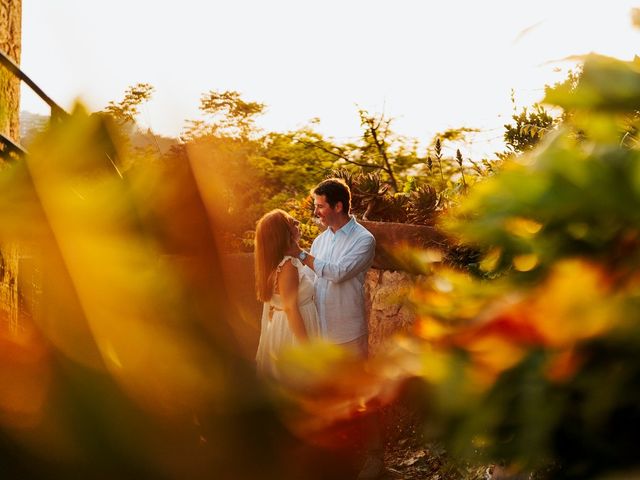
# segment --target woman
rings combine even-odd
[[[257,298],[264,303],[259,344],[256,357],[258,372],[274,378],[278,378],[277,361],[284,348],[302,343],[320,335],[320,325],[313,297],[314,289],[312,280],[303,273],[303,266],[298,259],[285,254],[300,240],[299,222],[282,210],[276,209],[267,213],[258,221],[255,238],[255,270]]]

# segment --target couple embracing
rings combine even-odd
[[[300,239],[299,222],[282,210],[274,210],[264,215],[257,224],[255,242],[255,266],[257,297],[264,304],[260,338],[256,359],[258,372],[268,377],[278,378],[277,360],[280,352],[289,346],[301,344],[313,338],[320,338],[348,349],[364,360],[368,354],[368,332],[364,301],[365,274],[372,264],[375,251],[375,240],[372,234],[357,222],[350,214],[351,194],[348,186],[341,179],[331,178],[320,182],[312,191],[315,215],[326,228],[313,242],[310,252],[303,251],[298,244]],[[382,447],[377,426],[374,425],[375,437],[368,462],[359,478],[376,478],[366,473],[380,473],[382,466]]]

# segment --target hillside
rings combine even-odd
[[[137,149],[151,149],[159,151],[161,155],[168,153],[172,146],[177,144],[177,139],[156,134],[149,130],[143,131],[134,126],[128,130],[129,135],[132,146]],[[49,120],[49,116],[39,114],[26,111],[21,111],[20,116],[20,127],[21,145],[27,148],[35,136],[45,128]]]

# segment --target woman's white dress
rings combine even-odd
[[[261,322],[261,333],[256,358],[258,372],[262,375],[278,378],[277,361],[282,351],[288,347],[300,344],[290,328],[280,295],[275,293],[269,302],[264,304]],[[314,301],[314,286],[310,277],[302,272],[304,267],[299,260],[290,256],[285,256],[278,266],[276,275],[280,273],[283,265],[289,260],[295,266],[298,272],[299,283],[298,290],[298,305],[309,339],[320,337],[320,326],[319,319]]]

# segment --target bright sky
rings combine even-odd
[[[200,118],[198,108],[201,95],[211,90],[239,90],[245,99],[266,103],[269,109],[260,124],[267,130],[284,131],[300,127],[319,116],[318,130],[341,141],[357,137],[359,130],[358,107],[393,116],[395,131],[428,143],[436,132],[464,126],[484,129],[467,155],[474,156],[492,152],[513,112],[510,97],[512,88],[519,108],[542,98],[544,85],[563,79],[570,64],[555,61],[571,55],[595,52],[630,60],[637,51],[640,32],[631,28],[630,9],[640,6],[640,0],[615,0],[592,2],[581,0],[315,0],[23,0],[23,70],[61,105],[69,110],[78,97],[93,110],[103,109],[110,100],[120,101],[127,87],[139,82],[151,83],[157,91],[138,119],[140,124],[162,134],[178,136],[188,119]],[[48,115],[46,106],[25,91],[21,109]]]

